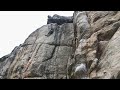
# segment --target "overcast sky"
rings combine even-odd
[[[0,11],[0,57],[4,56],[4,55],[8,54],[13,50],[15,46],[17,46],[25,41],[26,38],[34,31],[38,28],[47,23],[47,16],[49,15],[53,16],[51,15],[57,14],[67,16],[71,16],[73,15],[73,11]]]

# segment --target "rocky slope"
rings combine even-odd
[[[47,25],[45,25],[35,31],[31,34],[29,36],[25,41],[24,43],[16,47],[15,48],[10,54],[0,58],[0,78],[5,79],[119,79],[120,77],[120,53],[119,55],[120,41],[120,12],[118,11],[75,11],[72,17],[62,17],[64,16],[54,15],[53,17],[49,16]]]

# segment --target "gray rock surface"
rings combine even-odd
[[[66,79],[67,73],[67,66],[68,60],[72,52],[72,40],[74,36],[73,33],[74,32],[73,28],[73,24],[71,23],[65,23],[67,24],[60,25],[56,25],[53,34],[52,33],[49,37],[45,36],[49,31],[48,27],[49,29],[50,24],[46,25],[45,25],[36,31],[34,32],[25,40],[24,45],[27,44],[31,44],[20,48],[21,50],[21,52],[17,53],[16,57],[13,62],[10,66],[8,70],[7,78],[32,78],[37,77],[43,79],[60,79],[65,77]]]
[[[1,58],[0,59],[0,78],[3,79],[7,78],[8,79],[63,79],[119,79],[120,77],[120,53],[119,55],[120,49],[119,51],[120,45],[120,12],[118,11],[75,11],[72,17],[67,17],[56,15],[52,17],[48,15],[48,20],[47,25],[45,25],[40,28],[39,28],[31,34],[29,36],[25,41],[24,43],[17,47],[9,54]]]
[[[100,61],[98,66],[100,69],[97,73],[98,77],[100,77],[104,79],[109,79],[114,77],[116,79],[120,79],[119,74],[120,76],[119,71],[120,73],[120,53],[119,55],[120,49],[119,50],[120,44],[120,42],[119,44],[120,40],[120,27],[118,30],[109,42],[101,56]]]
[[[7,55],[2,57],[1,59],[0,57],[0,78],[2,79],[3,78],[7,78],[7,72],[11,64],[15,58],[17,53],[18,53],[21,46],[16,46],[11,53]]]
[[[115,78],[119,78],[119,65],[120,67],[119,60],[119,55],[120,57],[119,50],[119,36],[116,35],[119,35],[120,19],[120,12],[118,11],[91,11],[81,12],[77,11],[74,16],[78,18],[74,21],[78,20],[78,25],[77,27],[80,29],[81,32],[81,29],[80,28],[82,24],[79,24],[80,20],[85,21],[81,19],[82,18],[81,13],[86,13],[87,18],[89,19],[85,20],[88,21],[89,26],[90,26],[87,31],[80,39],[80,41],[77,49],[75,55],[78,54],[82,57],[85,56],[86,64],[87,62],[88,72],[89,78],[95,78],[106,79]],[[76,61],[81,61],[82,58],[80,58]],[[97,60],[97,62],[94,62],[94,60]],[[82,29],[82,30],[86,30],[87,29]],[[82,35],[82,32],[78,33],[80,34],[81,33]],[[88,24],[86,22],[86,24],[84,26]],[[92,67],[95,66],[94,68]]]

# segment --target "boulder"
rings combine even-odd
[[[73,16],[68,17],[64,16],[62,16],[55,14],[56,15],[52,15],[54,16],[52,17],[48,15],[48,19],[47,24],[53,23],[57,23],[59,25],[66,23],[73,23]]]

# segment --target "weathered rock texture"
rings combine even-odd
[[[15,58],[9,67],[7,73],[7,78],[34,78],[49,79],[66,78],[67,74],[66,75],[67,70],[67,66],[68,60],[72,52],[72,41],[74,36],[73,33],[74,32],[73,25],[72,23],[67,24],[67,23],[60,26],[56,24],[52,24],[56,26],[54,26],[54,32],[49,37],[45,36],[49,31],[50,25],[51,24],[45,25],[34,32],[26,39],[23,45],[21,45],[21,47],[19,51],[17,53]]]
[[[89,11],[85,12],[76,12],[75,15],[76,20],[74,20],[78,23],[76,23],[78,30],[77,28],[78,40],[79,42],[78,47],[76,50],[75,56],[79,56],[79,58],[77,58],[77,62],[79,62],[84,59],[86,59],[85,60],[87,64],[86,66],[87,66],[88,73],[87,73],[89,78],[97,78],[104,79],[115,78],[119,78],[119,68],[120,64],[119,59],[120,56],[119,51],[119,34],[118,36],[120,29],[119,31],[120,23],[120,12],[118,11]],[[85,23],[83,23],[84,20]],[[86,19],[87,17],[87,21]],[[82,24],[81,22],[82,21]],[[80,34],[82,35],[79,35]]]
[[[65,17],[57,15],[55,15],[52,17],[48,16],[48,24],[43,26],[35,31],[26,39],[24,43],[14,49],[10,54],[0,58],[0,78],[15,79],[70,79],[119,79],[120,77],[120,42],[120,11],[75,11],[72,17]]]

